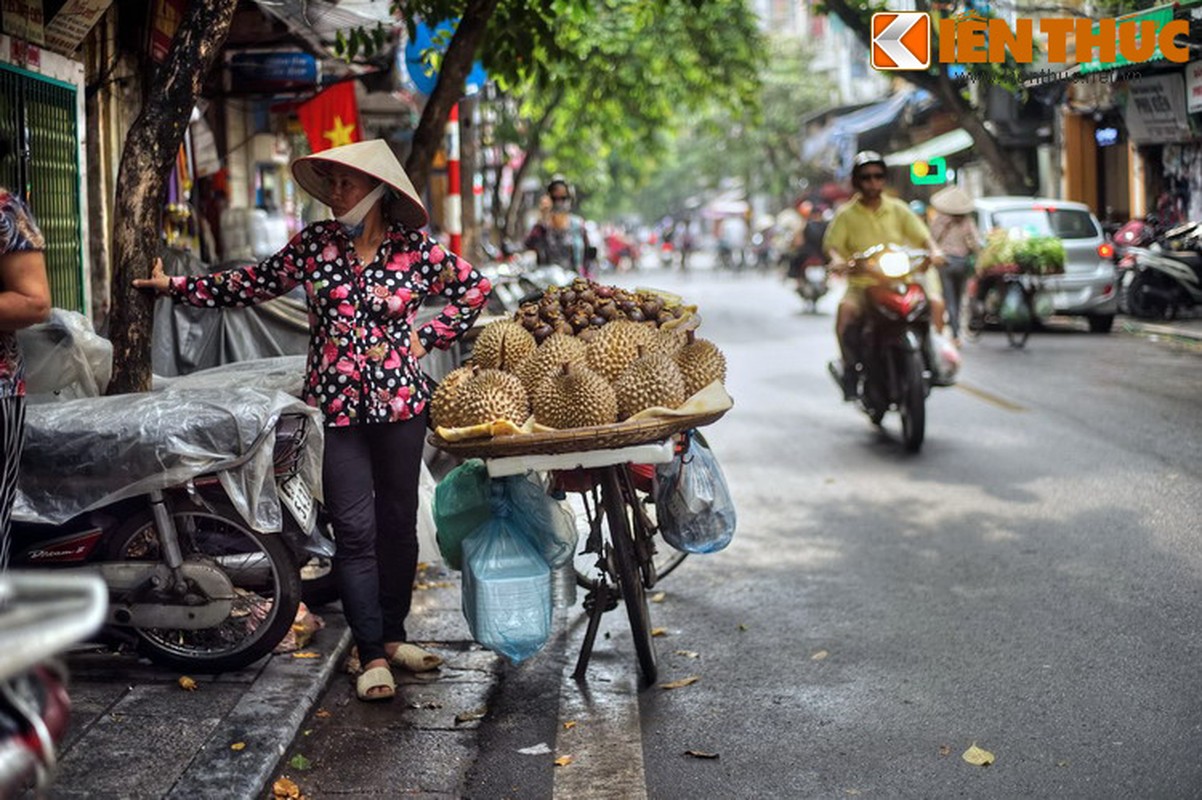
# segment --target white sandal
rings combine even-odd
[[[377,666],[364,671],[356,678],[356,694],[361,701],[371,702],[392,699],[395,695],[396,685],[390,669],[386,666]]]
[[[389,657],[390,664],[416,673],[431,671],[440,667],[444,662],[441,657],[411,643],[405,642],[399,644]]]

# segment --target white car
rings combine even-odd
[[[1063,242],[1066,258],[1064,274],[1044,278],[1044,285],[1056,314],[1086,316],[1091,332],[1106,333],[1111,330],[1117,309],[1118,284],[1113,257],[1113,247],[1107,240],[1097,219],[1087,205],[1076,202],[1043,198],[998,196],[976,199],[975,204],[978,228],[985,237],[994,229],[1020,229],[1030,235],[1055,236]]]

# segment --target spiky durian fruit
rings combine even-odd
[[[659,352],[653,352],[644,347],[640,347],[640,355],[627,367],[613,384],[618,403],[618,419],[625,419],[643,410],[654,406],[670,408],[678,408],[686,399],[684,379],[675,361],[669,356]]]
[[[609,381],[615,380],[629,364],[638,357],[638,347],[653,347],[656,335],[654,330],[635,322],[619,319],[608,323],[602,327],[597,335],[588,345],[588,366]]]
[[[651,347],[651,351],[662,353],[674,358],[687,341],[686,335],[683,331],[672,329],[660,328],[656,333],[654,342]]]
[[[586,364],[586,346],[584,342],[567,334],[555,333],[546,338],[529,357],[518,366],[515,373],[521,380],[528,393],[532,393],[541,380],[557,371],[563,363]]]
[[[687,336],[688,341],[675,356],[675,360],[685,380],[686,399],[714,381],[725,381],[726,373],[726,364],[725,357],[716,345],[709,341],[695,336],[694,331],[688,331]]]
[[[519,323],[512,320],[500,320],[488,324],[481,330],[473,345],[472,360],[482,368],[495,368],[511,372],[534,352],[536,345],[534,336]]]
[[[453,390],[440,416],[444,420],[443,427],[467,427],[508,419],[516,425],[522,425],[529,416],[529,403],[527,394],[516,376],[496,369],[483,369],[473,367],[470,375]]]
[[[532,396],[535,422],[557,429],[576,428],[617,422],[617,400],[612,386],[602,377],[584,365],[563,363],[555,374],[544,378],[536,387]]]
[[[448,428],[459,427],[457,414],[459,409],[454,400],[463,385],[473,374],[473,369],[470,365],[457,368],[446,375],[438,384],[432,396],[430,409],[431,415],[431,421],[434,427],[443,427]]]

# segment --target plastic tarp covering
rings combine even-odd
[[[176,304],[168,298],[157,300],[155,311],[152,368],[156,375],[175,376],[218,365],[247,360],[306,353],[309,339],[308,317],[303,287],[298,286],[285,296],[247,308],[224,308],[219,310]],[[170,275],[204,275],[215,270],[189,253],[169,248],[163,252],[164,270]],[[243,266],[249,261],[221,265],[217,270]]]
[[[169,389],[150,393],[70,400],[27,407],[26,436],[14,517],[24,521],[60,524],[84,512],[154,490],[177,486],[201,475],[216,473],[231,502],[251,527],[262,532],[280,531],[283,515],[276,491],[273,460],[274,428],[281,414],[296,413],[309,416],[311,425],[301,463],[301,476],[311,488],[320,486],[322,437],[319,412],[284,392],[246,387]]]
[[[31,403],[98,396],[104,392],[111,377],[113,348],[111,342],[96,334],[89,319],[78,312],[54,308],[48,321],[16,332],[25,367],[27,401]]]

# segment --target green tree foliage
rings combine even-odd
[[[788,37],[772,37],[765,43],[767,56],[761,67],[758,96],[750,103],[739,105],[707,104],[691,115],[670,143],[655,172],[636,197],[610,198],[605,211],[637,213],[645,218],[686,213],[701,196],[735,180],[747,194],[768,196],[781,207],[794,201],[800,179],[804,177],[801,165],[801,117],[830,103],[831,87],[808,71],[811,58],[801,40]],[[620,172],[621,165],[611,165]]]

